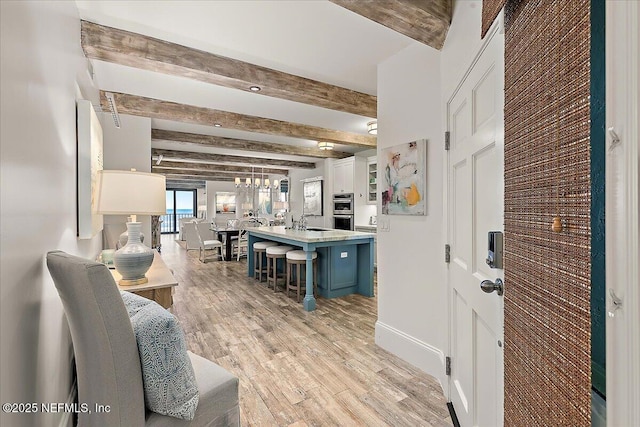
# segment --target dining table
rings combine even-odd
[[[234,227],[224,227],[212,229],[216,232],[218,240],[224,243],[225,253],[224,260],[229,261],[233,259],[232,252],[232,237],[239,235],[241,229]]]

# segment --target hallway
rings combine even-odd
[[[451,426],[451,421],[441,388],[436,380],[375,345],[374,340],[374,327],[377,316],[377,299],[355,295],[329,300],[319,298],[316,312],[304,312],[301,305],[281,292],[276,293],[246,276],[246,260],[226,262],[212,260],[203,265],[197,258],[197,251],[187,251],[175,240],[175,235],[162,235],[162,256],[180,283],[174,294],[173,311],[184,327],[189,349],[220,364],[240,378],[240,398],[242,425],[285,426],[289,425],[304,426]]]

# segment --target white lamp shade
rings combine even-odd
[[[126,215],[164,215],[166,211],[165,193],[166,189],[166,178],[162,175],[144,172],[113,170],[102,170],[98,172],[96,213],[101,214]]]

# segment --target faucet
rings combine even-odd
[[[307,226],[307,222],[305,214],[302,214],[299,221],[298,225],[298,229],[301,230],[306,230]]]

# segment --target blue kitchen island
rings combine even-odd
[[[374,234],[370,233],[341,230],[313,228],[305,230],[296,230],[280,226],[251,228],[247,230],[249,236],[248,241],[249,248],[253,248],[253,243],[261,241],[272,241],[300,248],[307,252],[306,265],[306,283],[312,283],[313,274],[311,253],[315,250],[318,254],[318,292],[325,298],[333,298],[355,293],[370,297],[374,295],[373,291],[374,269]],[[313,286],[307,286],[303,306],[306,311],[315,311],[316,300],[313,294]],[[248,256],[248,276],[252,277],[254,272],[254,261],[253,256]]]

